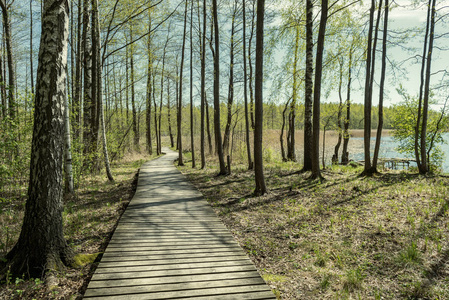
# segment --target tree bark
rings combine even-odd
[[[221,132],[220,111],[220,92],[219,90],[220,86],[219,82],[220,72],[219,67],[220,63],[219,56],[219,38],[218,15],[217,0],[212,0],[213,4],[213,11],[214,33],[215,48],[214,63],[214,126],[216,150],[219,160],[219,175],[227,175],[227,170],[225,165],[222,144]]]
[[[243,60],[244,82],[244,96],[245,118],[245,127],[246,143],[248,162],[248,170],[253,170],[253,165],[251,153],[250,138],[249,120],[248,111],[248,80],[246,54],[246,0],[243,0],[242,7],[243,13],[242,11],[243,17]]]
[[[328,16],[328,0],[322,0],[321,5],[321,15],[318,35],[317,44],[317,50],[315,68],[314,91],[313,114],[313,141],[312,164],[312,179],[323,179],[320,172],[319,159],[319,145],[320,123],[320,107],[321,85],[322,74],[323,58],[324,46],[326,27]]]
[[[232,16],[231,27],[230,53],[230,57],[229,80],[228,92],[227,113],[227,121],[224,134],[223,145],[223,149],[224,155],[229,155],[230,138],[232,121],[232,109],[234,98],[234,51],[235,29],[235,20],[237,7],[236,9],[237,2],[234,2],[234,7]],[[229,165],[228,168],[229,170]]]
[[[207,135],[208,141],[209,155],[212,155],[213,153],[212,141],[212,137],[210,128],[209,105],[206,97],[205,96],[205,100],[206,118],[206,123]]]
[[[150,33],[148,36],[147,48],[148,58],[147,77],[146,100],[146,134],[147,150],[150,155],[153,155],[151,124],[151,102],[153,90],[152,81],[152,66],[153,62],[152,51],[152,34]],[[151,32],[152,22],[151,10],[149,10],[149,19],[148,32]],[[168,119],[170,127],[170,110],[169,110]],[[171,104],[168,104],[169,109]],[[173,142],[172,145],[173,148]],[[171,129],[170,132],[171,134]]]
[[[289,106],[290,98],[285,105],[285,107],[282,114],[282,124],[280,138],[280,143],[281,149],[282,159],[285,163],[287,160],[287,158],[285,152],[283,134],[284,136],[285,120],[285,115],[287,110]]]
[[[339,63],[340,67],[339,71],[339,92],[338,90],[339,98],[339,103],[337,115],[337,124],[338,138],[337,143],[334,149],[334,154],[332,158],[332,164],[338,164],[338,161],[339,149],[341,145],[342,139],[342,130],[341,121],[343,105],[342,95],[343,75],[343,68],[344,60],[341,58],[339,58]],[[323,142],[324,143],[324,139]],[[324,148],[324,144],[323,145]]]
[[[192,164],[192,168],[196,167],[195,153],[194,136],[194,126],[193,103],[193,5],[194,7],[193,0],[191,1],[190,20],[190,128],[191,146]]]
[[[200,44],[201,50],[201,123],[200,127],[201,133],[200,149],[201,157],[201,169],[204,169],[206,167],[205,148],[205,107],[206,103],[205,96],[205,60],[206,38],[206,31],[207,13],[206,0],[203,0],[203,30]]]
[[[84,77],[83,92],[84,96],[83,107],[83,141],[84,147],[83,152],[86,159],[83,163],[85,167],[91,167],[93,162],[93,158],[95,146],[93,144],[93,135],[92,122],[93,124],[92,106],[94,105],[92,95],[92,49],[90,29],[90,4],[89,0],[84,0],[83,5],[83,57]]]
[[[64,152],[65,160],[64,164],[65,172],[65,187],[66,191],[70,194],[74,192],[73,172],[72,165],[71,139],[70,128],[70,113],[69,109],[67,93],[64,99]]]
[[[139,132],[137,124],[137,114],[135,100],[135,83],[134,60],[134,55],[133,32],[133,26],[131,23],[130,28],[130,42],[131,40],[130,49],[130,69],[131,91],[131,97],[132,115],[132,119],[134,138],[134,146],[135,150],[140,151],[140,145]]]
[[[16,104],[15,93],[16,89],[15,82],[15,71],[13,57],[11,29],[11,26],[9,12],[9,5],[7,5],[6,0],[0,0],[0,6],[2,10],[2,15],[4,31],[4,36],[6,47],[7,60],[8,70],[8,103],[9,115],[12,120],[15,120],[16,112]]]
[[[429,172],[429,164],[426,149],[427,125],[428,115],[428,111],[430,92],[430,88],[431,66],[433,46],[434,41],[435,19],[435,10],[436,0],[429,0],[429,9],[431,9],[430,18],[429,46],[427,52],[426,70],[424,91],[422,118],[421,132],[420,143],[421,165],[419,169],[420,174],[425,174]]]
[[[368,35],[367,45],[366,72],[365,86],[364,105],[364,170],[362,174],[366,174],[367,175],[371,173],[370,141],[371,135],[371,116],[372,100],[371,96],[372,92],[371,87],[371,78],[372,48],[374,16],[375,4],[375,0],[371,1],[370,15]]]
[[[373,158],[373,169],[377,169],[377,165],[379,153],[382,134],[383,122],[383,107],[384,91],[386,72],[387,43],[388,22],[389,4],[388,0],[385,0],[384,19],[383,37],[382,46],[381,76],[379,93],[378,122],[378,126],[376,136],[376,140],[374,153]]]
[[[267,191],[263,170],[263,74],[264,36],[264,18],[265,0],[257,0],[257,12],[256,45],[256,58],[255,81],[255,119],[254,142],[255,181],[255,188],[254,195],[259,196],[264,195]]]
[[[313,96],[313,0],[307,0],[306,3],[306,59],[305,82],[304,119],[304,159],[303,172],[312,170],[312,151],[313,153],[312,144],[313,137],[312,126],[312,118]]]
[[[296,115],[297,95],[298,81],[297,79],[298,75],[297,68],[297,64],[299,53],[299,42],[300,38],[299,34],[300,34],[298,25],[295,29],[296,34],[295,43],[295,49],[293,65],[293,80],[292,99],[290,111],[290,116],[289,121],[290,121],[289,125],[290,141],[287,153],[287,159],[291,161],[296,161],[295,144],[295,131]]]
[[[351,46],[349,54],[348,77],[347,89],[346,106],[346,115],[344,123],[343,141],[343,145],[341,162],[344,166],[345,165],[349,163],[349,159],[348,146],[350,136],[349,132],[350,116],[350,110],[351,104],[350,99],[351,93],[352,71],[353,48],[353,46]]]
[[[63,180],[62,170],[63,166],[64,138],[64,99],[66,95],[66,75],[68,40],[68,1],[61,1],[45,0],[44,4],[36,90],[36,100],[34,114],[34,125],[30,169],[30,180],[22,230],[17,243],[7,256],[7,267],[3,271],[8,270],[13,277],[25,275],[30,277],[39,278],[47,271],[61,268],[65,265],[70,265],[73,261],[73,253],[64,238],[62,216],[63,208],[62,204]]]
[[[177,120],[178,134],[178,166],[182,166],[184,165],[183,161],[182,146],[182,98],[183,72],[184,63],[185,47],[186,33],[187,25],[187,11],[188,7],[187,4],[187,0],[185,0],[184,24],[184,28],[183,37],[181,58],[180,69],[179,73],[180,73],[179,79],[178,110]]]

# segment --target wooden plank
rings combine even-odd
[[[157,285],[152,284],[126,287],[114,287],[91,289],[85,294],[85,298],[92,297],[112,295],[134,294],[138,294],[162,292],[187,291],[197,289],[205,289],[229,287],[255,286],[260,285],[265,285],[265,282],[259,277],[255,277],[249,278],[240,279],[242,278],[233,279],[210,281],[198,281]]]
[[[117,260],[109,261],[102,261],[101,265],[98,266],[98,268],[114,268],[139,265],[140,266],[168,265],[177,264],[191,263],[214,262],[219,262],[237,260],[246,260],[247,258],[244,254],[238,254],[240,255],[224,256],[216,256],[189,258],[175,258],[171,257],[163,259],[154,259],[150,260],[146,259],[141,259],[122,261]]]
[[[260,276],[252,263],[226,227],[216,216],[214,211],[197,190],[173,167],[172,160],[175,156],[172,152],[141,167],[136,194],[121,219],[94,275],[91,280],[84,296],[85,299],[243,299],[275,299],[273,294]]]
[[[232,256],[237,255],[241,255],[244,253],[239,249],[233,249],[235,250],[218,251],[210,252],[188,253],[175,254],[173,253],[165,253],[157,255],[152,254],[152,255],[148,254],[138,255],[129,255],[125,256],[121,255],[114,255],[114,253],[104,253],[102,257],[101,262],[115,261],[126,261],[149,260],[174,259],[200,258],[215,257]]]
[[[213,267],[197,268],[177,270],[163,270],[147,271],[129,272],[106,274],[100,274],[96,272],[93,276],[91,280],[109,280],[118,279],[141,278],[164,277],[178,276],[183,275],[194,275],[207,274],[222,273],[231,272],[248,271],[252,271],[256,272],[255,268],[252,264],[250,265],[237,266],[217,267]]]
[[[237,286],[229,287],[204,288],[204,289],[199,288],[188,290],[181,290],[161,292],[144,292],[140,294],[127,294],[125,293],[117,295],[111,295],[103,297],[94,297],[97,299],[131,299],[135,300],[146,299],[177,299],[198,297],[200,296],[207,297],[220,295],[224,295],[249,294],[255,292],[266,292],[268,287],[264,284],[262,285]],[[89,297],[83,297],[88,299]]]
[[[152,278],[149,281],[148,278],[125,279],[115,280],[105,280],[91,281],[89,284],[89,288],[100,288],[123,287],[146,285],[153,284],[151,285],[177,284],[182,284],[192,282],[202,282],[235,279],[242,280],[250,278],[260,278],[259,274],[254,271],[244,271],[240,272],[230,272],[224,273],[206,274],[202,274],[194,276],[188,275],[184,275],[172,277],[166,277]]]

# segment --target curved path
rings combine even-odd
[[[121,218],[118,225],[97,269],[90,282],[83,299],[271,299],[277,299],[260,276],[251,262],[202,196],[172,164],[177,157],[177,153],[165,148],[166,155],[144,164],[140,170],[137,190],[128,207]]]

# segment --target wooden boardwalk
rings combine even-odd
[[[195,189],[173,165],[173,160],[178,156],[175,152],[164,149],[167,154],[144,165],[140,171],[136,193],[121,219],[116,230],[86,291],[83,299],[270,299],[277,299],[256,270],[254,266],[204,199],[201,193]]]

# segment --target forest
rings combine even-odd
[[[278,299],[448,299],[449,213],[448,162],[449,100],[448,62],[449,40],[449,8],[445,1],[429,0],[327,0],[281,1],[259,0],[65,0],[0,0],[2,23],[0,53],[0,299],[81,299],[121,216],[136,191],[139,169],[144,163],[164,155],[165,146],[178,153],[175,165],[199,191],[242,247]]]

